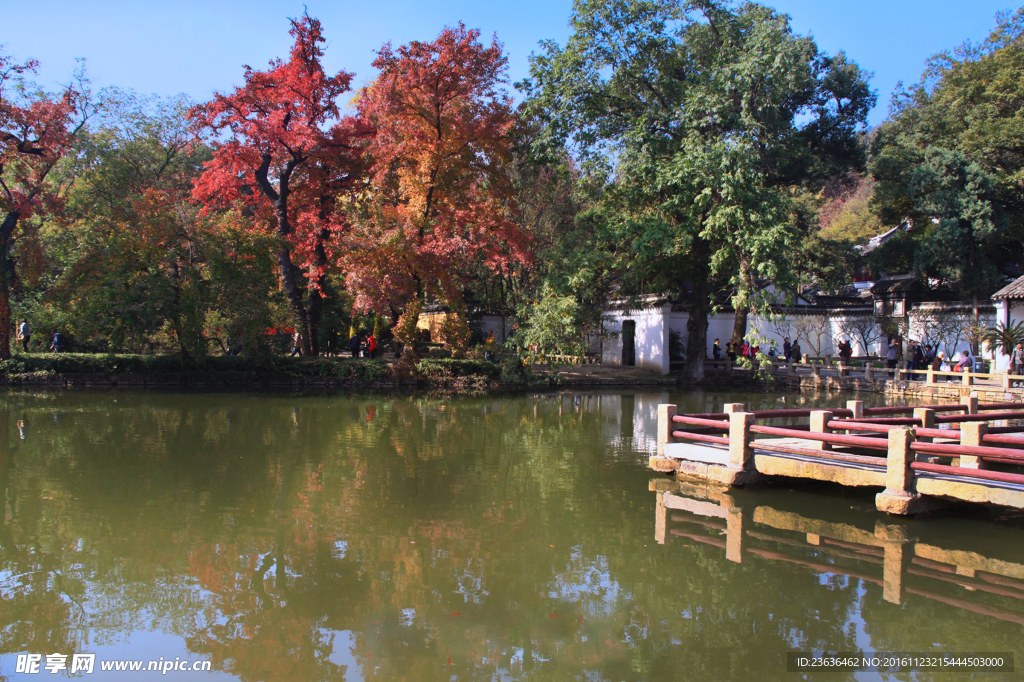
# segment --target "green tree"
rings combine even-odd
[[[1024,236],[1024,202],[1021,191],[1024,180],[1024,128],[1023,124],[1024,84],[1019,76],[1024,68],[1024,9],[998,16],[996,29],[981,43],[968,43],[930,58],[921,81],[896,96],[890,120],[881,126],[872,145],[871,172],[878,182],[871,205],[886,223],[893,224],[909,218],[915,226],[913,239],[918,255],[914,263],[921,273],[946,279],[960,295],[975,300],[990,293],[1000,281],[1001,271],[1020,264],[1020,243]]]
[[[686,375],[701,380],[713,275],[729,277],[739,325],[745,327],[747,309],[759,303],[755,281],[764,279],[784,284],[791,278],[790,260],[799,236],[790,218],[790,186],[820,182],[860,160],[855,135],[873,101],[864,73],[841,53],[832,58],[820,52],[812,39],[793,34],[786,16],[752,2],[735,8],[721,1],[677,2],[670,0],[577,0],[572,19],[573,34],[564,49],[550,41],[532,61],[532,80],[525,84],[530,112],[546,125],[539,147],[568,143],[585,161],[614,166],[621,220],[634,231],[630,248],[640,262],[686,256],[688,267],[676,280],[677,289],[690,288]]]

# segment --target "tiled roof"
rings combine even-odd
[[[913,276],[897,276],[878,280],[871,288],[871,292],[876,295],[905,292],[920,288],[921,284],[919,280]]]
[[[992,300],[1011,299],[1024,299],[1024,275],[992,295]]]

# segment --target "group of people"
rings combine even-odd
[[[917,340],[911,340],[906,359],[906,369],[911,370],[933,369],[937,371],[954,372],[964,372],[971,371],[974,367],[974,359],[969,350],[962,350],[959,358],[947,358],[944,352],[934,348],[929,344],[921,345]],[[898,338],[890,338],[886,353],[887,367],[894,370],[903,354]],[[1011,365],[1015,361],[1011,353]]]
[[[32,337],[32,329],[30,324],[27,319],[23,318],[17,328],[17,341],[21,343],[23,352],[29,352],[29,344]],[[63,334],[58,331],[54,331],[49,345],[48,350],[58,353],[62,352],[66,349],[66,345]]]
[[[735,362],[738,357],[747,358],[754,362],[761,351],[760,345],[751,344],[748,340],[744,339],[741,343],[737,344],[734,340],[730,339],[725,346],[726,355],[731,362]],[[712,355],[714,360],[720,360],[723,348],[719,338],[715,338],[712,348]],[[768,358],[773,360],[778,356],[778,352],[775,341],[771,341],[768,349],[765,354]],[[788,337],[786,340],[788,345]]]
[[[372,359],[378,357],[380,351],[378,343],[372,332],[366,333],[365,338],[362,332],[358,332],[351,336],[349,342],[349,349],[353,358],[364,357]]]

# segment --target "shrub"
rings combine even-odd
[[[471,376],[481,376],[493,379],[498,379],[501,373],[499,366],[495,363],[481,360],[439,358],[429,358],[420,361],[417,366],[418,371],[424,376],[431,378],[464,377]]]

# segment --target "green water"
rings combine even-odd
[[[727,495],[678,487],[647,469],[658,403],[671,400],[687,411],[709,411],[739,399],[757,407],[841,404],[844,399],[716,394],[572,394],[453,399],[74,391],[0,394],[0,680],[52,679],[57,675],[17,673],[17,654],[96,654],[92,680],[220,679],[259,680],[706,680],[801,679],[786,671],[786,653],[793,650],[1014,652],[1018,670],[1024,669],[1024,523],[1012,513],[957,510],[927,519],[900,522],[874,512],[872,491],[782,486]],[[210,672],[103,672],[101,661],[209,661]],[[829,673],[825,679],[872,679],[871,673]]]

